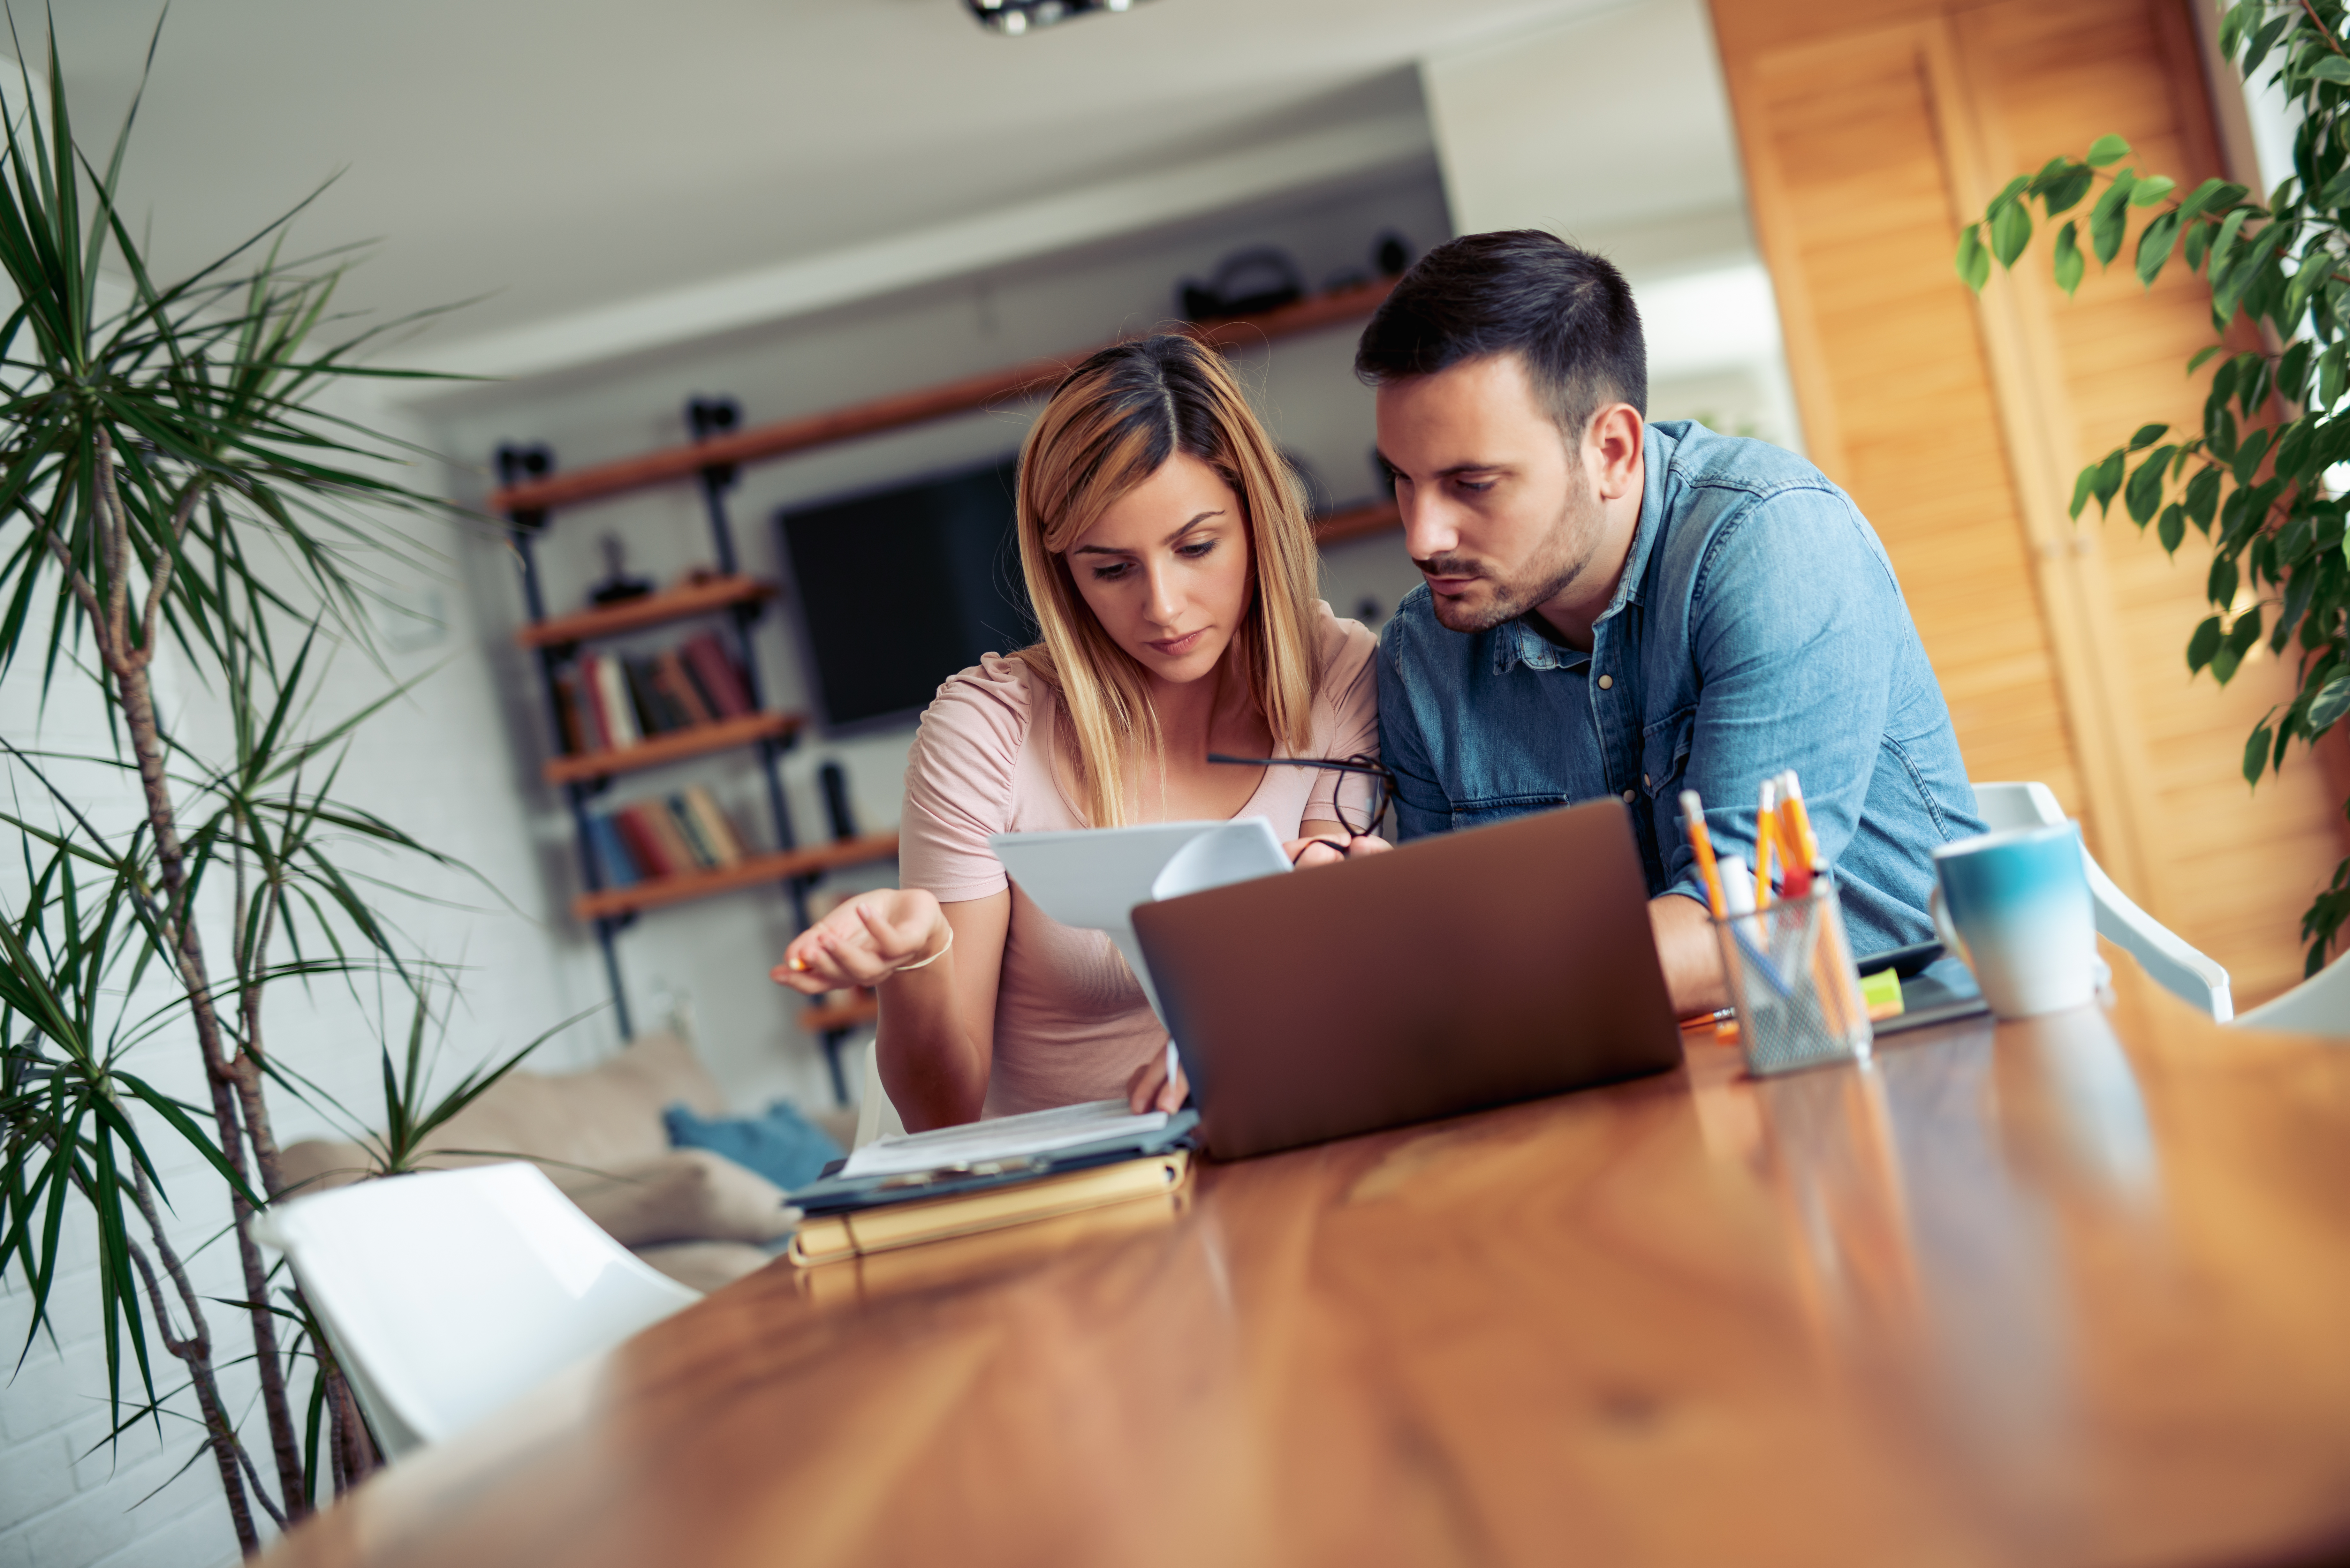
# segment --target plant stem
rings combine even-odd
[[[257,1084],[246,1094],[248,1081],[258,1076],[258,1064],[233,1061],[224,1047],[209,981],[209,971],[188,893],[184,856],[167,775],[151,678],[153,646],[135,648],[129,643],[127,563],[130,556],[128,519],[115,485],[113,445],[102,426],[96,440],[99,467],[94,523],[109,571],[109,615],[92,623],[102,659],[111,675],[137,763],[165,896],[164,930],[174,950],[204,1063],[223,1156],[240,1178],[249,1179],[248,1148],[267,1150],[263,1190],[276,1190],[276,1147]],[[230,1200],[273,1456],[288,1508],[297,1518],[304,1509],[301,1463],[275,1323],[267,1305],[267,1272],[250,1230],[253,1209],[232,1188]]]

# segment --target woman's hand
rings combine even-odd
[[[952,934],[933,895],[924,890],[881,889],[860,894],[844,902],[793,940],[771,974],[773,980],[809,995],[853,986],[875,986],[906,965],[921,962],[942,952]]]
[[[1138,1115],[1155,1110],[1172,1113],[1180,1109],[1189,1092],[1189,1084],[1179,1059],[1171,1081],[1166,1074],[1170,1053],[1162,1045],[1131,1074],[1126,1091],[1130,1111]]]
[[[1301,869],[1319,865],[1336,864],[1344,859],[1386,852],[1394,846],[1377,835],[1362,835],[1349,840],[1333,836],[1312,836],[1287,842],[1282,846],[1294,866]]]

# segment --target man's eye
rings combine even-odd
[[[1496,482],[1492,480],[1473,481],[1464,479],[1456,481],[1456,484],[1461,488],[1474,493],[1484,493],[1492,489]]]

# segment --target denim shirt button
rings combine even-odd
[[[1627,804],[1633,802],[1637,793],[1629,788],[1623,792],[1622,799]]]
[[[1598,678],[1597,686],[1604,691],[1612,689],[1613,680],[1611,675],[1603,674]]]

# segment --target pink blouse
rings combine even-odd
[[[987,898],[1008,887],[1007,874],[986,843],[993,833],[1066,830],[1085,826],[1055,782],[1052,763],[1059,703],[1020,660],[988,654],[980,664],[948,680],[925,712],[909,758],[899,851],[902,887],[930,890],[944,904]],[[997,996],[992,1070],[983,1116],[1000,1116],[1120,1096],[1130,1073],[1167,1038],[1133,976],[1106,933],[1064,926],[1049,919],[1014,888]],[[1324,671],[1312,702],[1309,756],[1338,759],[1378,751],[1374,636],[1357,621],[1336,619],[1324,603],[1316,625]],[[1262,815],[1284,841],[1296,836],[1305,820],[1336,820],[1332,802],[1338,775],[1322,770],[1274,767],[1234,818]]]

